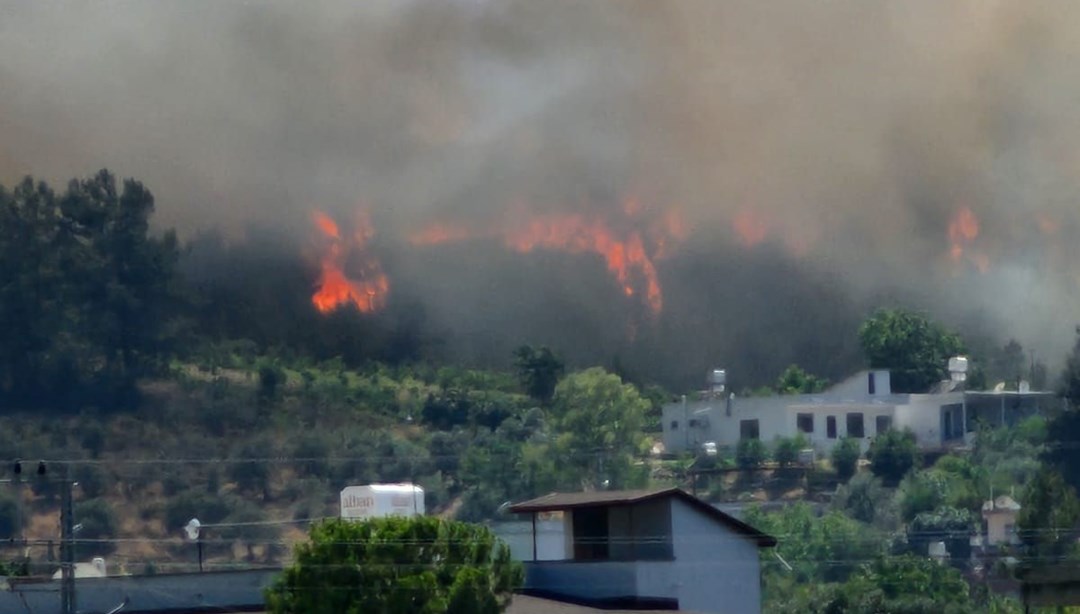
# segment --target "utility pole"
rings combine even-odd
[[[65,464],[61,481],[61,570],[61,608],[62,614],[76,614],[75,567],[74,535],[73,492],[73,484],[69,478],[67,466]]]

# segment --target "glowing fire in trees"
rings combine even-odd
[[[745,247],[753,247],[763,242],[767,237],[769,230],[769,224],[767,219],[757,212],[753,210],[744,208],[737,211],[732,221],[732,226],[737,236],[740,243]]]
[[[414,245],[432,245],[483,238],[497,238],[509,249],[522,253],[543,250],[559,251],[577,254],[591,253],[602,257],[608,270],[615,277],[626,297],[640,296],[653,314],[659,314],[663,307],[663,296],[655,262],[670,253],[672,244],[686,238],[686,227],[677,211],[670,210],[659,216],[644,232],[631,228],[618,232],[604,218],[577,213],[529,215],[518,210],[513,218],[521,221],[496,225],[478,232],[461,226],[445,225],[432,226],[412,235],[409,241]],[[634,199],[623,202],[622,215],[628,221],[640,215],[643,208]],[[623,225],[635,227],[641,225],[627,223]]]
[[[320,312],[327,313],[343,305],[351,303],[363,313],[369,313],[379,310],[384,304],[389,288],[389,283],[377,260],[365,251],[366,244],[374,234],[367,214],[361,213],[356,223],[356,229],[352,236],[343,238],[337,223],[324,213],[316,212],[314,216],[315,225],[324,237],[325,241],[324,251],[320,261],[321,268],[312,302]],[[360,279],[352,279],[345,274],[345,261],[351,252],[361,254]]]
[[[949,256],[956,263],[962,262],[966,257],[979,271],[984,272],[989,268],[989,260],[986,254],[971,250],[972,246],[980,231],[979,223],[973,211],[968,206],[962,206],[953,217],[948,226],[948,237],[950,244]]]
[[[556,216],[535,218],[507,233],[503,240],[508,247],[522,253],[540,249],[558,250],[573,253],[594,253],[603,257],[610,272],[615,276],[626,296],[633,296],[636,292],[630,274],[635,271],[644,279],[645,301],[655,314],[662,310],[663,299],[654,263],[646,253],[641,236],[636,230],[618,238],[602,221],[588,219],[581,215],[572,214]]]

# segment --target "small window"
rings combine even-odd
[[[875,373],[871,372],[868,375],[868,395],[875,395],[876,391]]]
[[[846,416],[847,436],[857,438],[865,438],[864,425],[864,417],[862,413],[848,413]]]
[[[696,419],[690,419],[688,426],[690,428],[696,428],[700,426],[699,421]]]
[[[892,416],[882,415],[876,417],[875,421],[876,425],[876,434],[880,435],[889,431],[892,426]]]
[[[679,422],[676,420],[672,420],[670,424],[670,429],[673,430],[678,430],[679,426]]]
[[[756,418],[752,420],[740,420],[740,439],[759,439],[760,435],[759,430],[759,422]]]
[[[799,413],[797,416],[797,427],[800,432],[810,434],[814,432],[814,418],[813,414],[807,413]]]
[[[835,439],[837,437],[836,416],[827,416],[826,420],[827,438],[831,439]]]

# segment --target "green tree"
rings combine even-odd
[[[833,510],[819,517],[806,502],[800,502],[773,512],[765,512],[755,506],[747,510],[744,521],[769,534],[781,536],[775,551],[792,566],[791,572],[796,582],[803,583],[843,581],[864,562],[875,558],[883,553],[885,541],[882,534],[839,512]]]
[[[781,468],[787,468],[797,464],[799,452],[808,446],[805,437],[800,434],[795,437],[788,438],[784,437],[779,438],[775,441],[774,446],[773,458]]]
[[[949,481],[947,476],[941,472],[932,470],[909,473],[901,482],[898,489],[901,517],[906,522],[911,522],[919,513],[930,512],[946,504],[947,491],[949,487]]]
[[[599,487],[606,482],[611,489],[641,486],[647,477],[647,470],[639,464],[640,457],[648,451],[648,441],[643,431],[649,404],[632,385],[624,383],[618,376],[596,367],[568,375],[557,385],[548,417],[554,438],[554,453],[559,460],[561,487],[574,489]]]
[[[870,473],[863,472],[855,475],[847,483],[839,487],[832,502],[832,508],[840,511],[859,521],[885,528],[892,528],[897,522],[897,510],[893,495],[882,485],[881,480]]]
[[[889,369],[891,373],[891,387],[894,392],[924,392],[947,377],[948,359],[964,352],[964,343],[959,336],[921,314],[903,309],[884,309],[876,312],[860,326],[859,337],[862,348],[871,368]]]
[[[838,477],[842,480],[850,479],[854,475],[857,468],[858,461],[861,455],[861,450],[858,440],[848,437],[844,437],[839,440],[832,450],[830,458],[833,466],[837,473]]]
[[[930,542],[944,541],[951,560],[960,562],[969,560],[971,553],[970,538],[974,531],[975,521],[971,511],[945,506],[930,512],[919,513],[908,526],[907,533],[908,542],[919,555],[927,555]]]
[[[102,556],[115,551],[115,544],[110,540],[116,536],[116,524],[115,515],[110,505],[103,499],[97,498],[77,503],[74,509],[75,520],[79,530],[76,536],[76,549],[79,557],[96,556]]]
[[[1067,409],[1050,422],[1047,429],[1048,435],[1043,460],[1058,472],[1073,489],[1080,491],[1080,325],[1076,329],[1077,337],[1072,350],[1068,356],[1061,377],[1060,393],[1067,405]]]
[[[173,287],[178,250],[172,232],[157,238],[149,234],[149,218],[153,211],[153,197],[143,185],[130,179],[118,190],[115,178],[105,170],[87,179],[71,181],[62,196],[27,177],[10,194],[0,186],[0,326],[7,332],[0,355],[0,402],[25,406],[58,406],[113,405],[133,402],[136,378],[161,370],[172,347],[176,307]]]
[[[775,385],[776,392],[781,395],[796,394],[810,394],[824,391],[829,385],[828,380],[814,376],[797,365],[791,364],[779,377]]]
[[[344,612],[377,612],[408,614],[455,613],[496,614],[504,610],[523,578],[521,565],[511,560],[509,549],[487,527],[423,516],[411,518],[383,518],[360,522],[333,519],[314,525],[310,533],[310,542],[297,546],[293,563],[266,592],[267,610],[272,614],[336,614]]]
[[[763,442],[758,439],[750,438],[740,439],[736,447],[735,458],[736,466],[740,469],[746,471],[755,469],[761,466],[767,458],[767,451]]]
[[[900,431],[896,430],[890,430],[872,440],[868,452],[871,471],[882,480],[886,486],[895,487],[905,475],[915,467],[918,461],[918,452],[914,434],[909,430]]]
[[[1064,555],[1074,551],[1077,537],[1077,525],[1080,520],[1080,506],[1075,489],[1065,481],[1061,475],[1050,467],[1038,472],[1023,494],[1021,511],[1017,519],[1020,538],[1027,547],[1030,555],[1037,558],[1055,557]]]
[[[544,403],[551,400],[560,377],[563,373],[565,365],[559,357],[547,347],[536,347],[525,345],[520,347],[514,352],[515,364],[521,384],[528,395]]]

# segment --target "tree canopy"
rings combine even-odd
[[[171,337],[172,286],[178,251],[175,237],[171,232],[157,238],[149,234],[149,220],[154,208],[154,197],[139,181],[125,180],[119,190],[114,176],[104,170],[87,179],[71,181],[62,195],[28,177],[9,192],[0,187],[0,325],[5,331],[5,342],[0,350],[0,403],[24,406],[89,404],[87,398],[104,403],[130,402],[135,379],[161,366],[167,354]]]
[[[891,386],[895,392],[925,392],[947,376],[948,359],[964,352],[965,346],[960,336],[921,314],[903,309],[883,309],[876,312],[861,325],[859,331],[860,343],[871,368],[889,369],[891,373]]]
[[[511,560],[509,549],[486,527],[425,516],[411,518],[389,517],[358,522],[339,519],[327,520],[312,527],[309,542],[298,545],[295,552],[295,561],[266,592],[268,612],[275,614],[358,614],[365,612],[381,612],[389,614],[497,614],[505,609],[524,576],[520,564]]]
[[[824,391],[829,385],[828,380],[809,373],[798,365],[793,364],[788,367],[779,377],[775,385],[776,392],[783,395],[790,394],[810,394]]]
[[[904,476],[915,467],[918,461],[918,451],[914,434],[909,430],[902,431],[893,429],[874,438],[869,447],[868,456],[872,473],[882,479],[885,486],[896,486]]]
[[[637,459],[647,451],[648,441],[643,431],[645,416],[651,405],[632,384],[625,383],[617,376],[597,367],[567,375],[557,386],[552,401],[550,419],[555,435],[555,452],[563,461],[563,488],[601,487],[605,479],[611,488],[639,487],[646,477],[646,470],[637,466]]]
[[[519,378],[527,394],[542,402],[548,402],[554,393],[556,385],[564,370],[564,363],[556,354],[546,347],[536,347],[525,345],[520,347],[514,352],[515,364]]]

